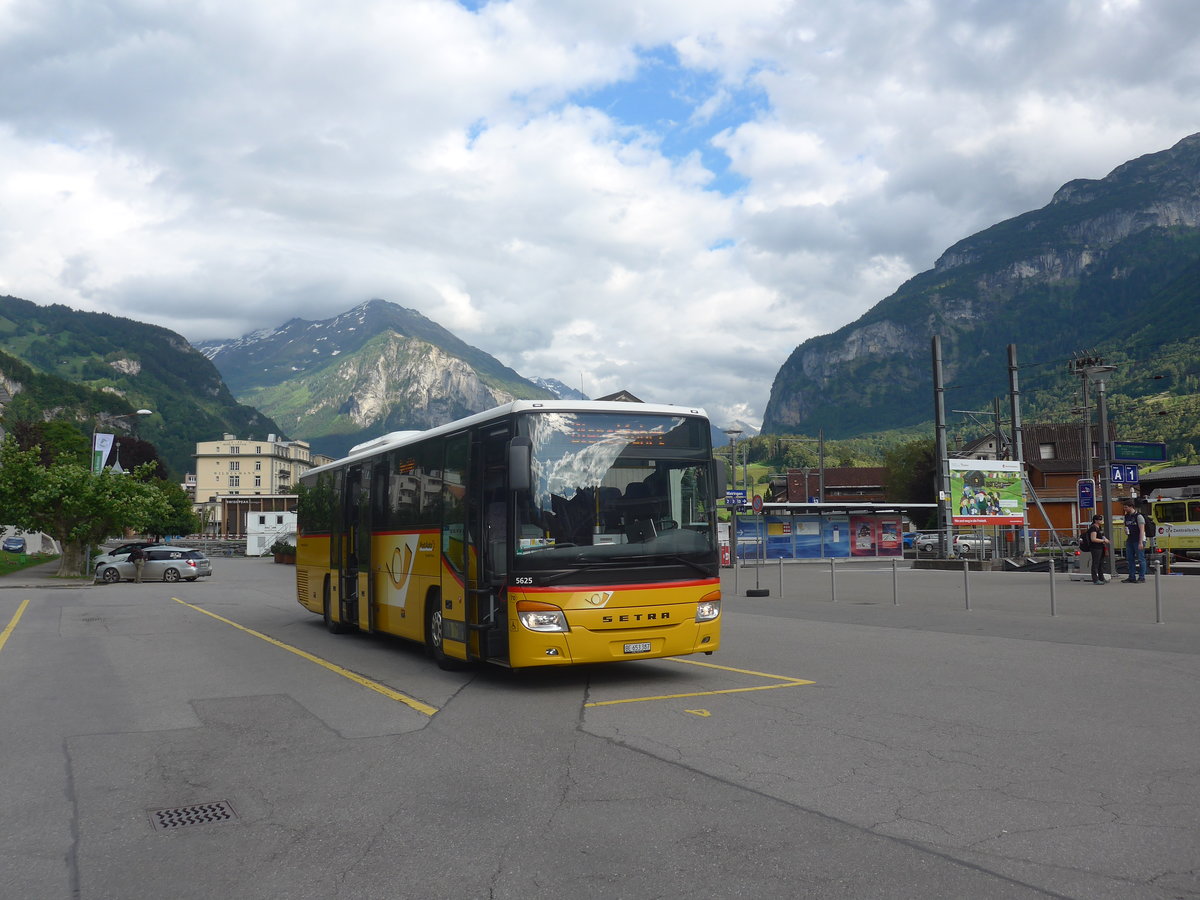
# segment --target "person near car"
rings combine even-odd
[[[1109,539],[1104,533],[1103,517],[1099,515],[1094,515],[1087,531],[1090,544],[1091,564],[1091,577],[1094,584],[1106,584],[1103,568],[1103,561],[1108,552]]]
[[[1126,557],[1128,565],[1128,577],[1122,581],[1126,583],[1144,583],[1146,572],[1145,546],[1146,534],[1145,517],[1137,512],[1134,499],[1125,499],[1123,503],[1126,534]]]
[[[129,560],[134,564],[134,583],[142,583],[142,575],[146,557],[145,551],[140,547],[136,547],[129,552]]]

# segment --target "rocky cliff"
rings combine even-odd
[[[932,416],[930,345],[934,334],[942,335],[948,381],[961,383],[963,402],[980,402],[1006,391],[1006,344],[1017,343],[1023,360],[1062,357],[1081,347],[1120,346],[1134,333],[1149,344],[1178,336],[1178,328],[1190,329],[1191,311],[1180,317],[1179,297],[1200,306],[1200,283],[1192,284],[1200,254],[1200,137],[1197,133],[1166,150],[1127,162],[1101,180],[1075,180],[1061,187],[1047,206],[999,224],[950,246],[931,269],[913,278],[851,325],[799,345],[775,376],[763,430],[780,433],[825,429],[828,435],[845,436],[928,421]],[[1145,324],[1161,310],[1165,327],[1146,333]]]

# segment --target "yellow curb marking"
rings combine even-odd
[[[815,682],[796,678],[718,665],[716,664],[676,657],[666,657],[670,661],[780,681],[780,684],[762,685],[749,687],[631,698],[618,700],[596,701],[584,704],[585,708],[642,702],[758,691],[815,684]],[[686,711],[700,714],[692,709]]]
[[[173,597],[176,602],[234,627],[244,632],[301,657],[395,701],[402,703],[427,716],[433,716],[439,709],[409,696],[300,649],[232,621],[208,610]]]
[[[0,650],[2,650],[8,639],[15,629],[24,612],[30,601],[27,597],[20,605],[4,631],[0,633]]]

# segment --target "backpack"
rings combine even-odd
[[[1079,547],[1081,550],[1086,552],[1091,550],[1093,545],[1090,536],[1091,530],[1090,526],[1081,533],[1079,541]]]

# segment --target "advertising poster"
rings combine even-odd
[[[1019,462],[1003,460],[961,460],[953,459],[948,461],[951,487],[952,520],[955,527],[981,525],[1020,525],[1024,522],[1025,506],[1024,485]]]
[[[849,557],[851,553],[851,526],[849,517],[844,515],[838,516],[826,516],[823,520],[824,557]]]
[[[903,556],[902,526],[900,520],[886,519],[879,519],[878,524],[879,530],[877,546],[878,556]]]

